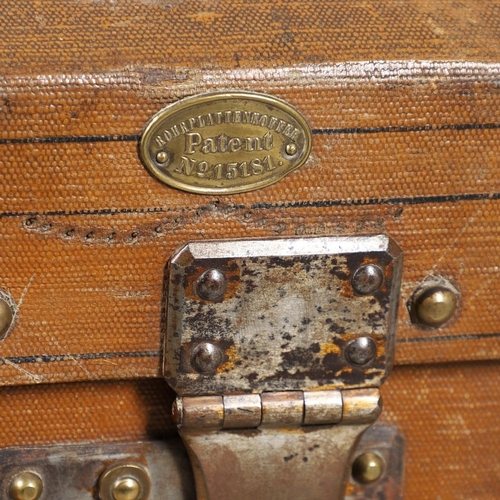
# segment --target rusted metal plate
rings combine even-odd
[[[363,434],[352,460],[368,452],[374,454],[380,458],[382,463],[382,469],[380,478],[365,485],[351,477],[346,489],[345,500],[366,500],[370,499],[387,500],[403,500],[404,474],[404,440],[397,427],[381,423],[376,423]]]
[[[164,369],[166,379],[179,395],[246,393],[276,390],[304,390],[314,388],[354,388],[380,385],[391,366],[395,332],[394,327],[401,273],[402,255],[398,246],[386,235],[362,237],[337,237],[197,242],[186,245],[172,257],[167,273],[166,338]]]
[[[176,438],[166,441],[70,445],[61,445],[49,447],[15,448],[0,450],[0,498],[11,498],[8,493],[12,480],[22,471],[29,471],[39,476],[43,483],[43,491],[38,500],[70,499],[75,500],[94,500],[98,498],[98,486],[101,475],[111,466],[118,464],[124,465],[129,464],[140,466],[149,475],[151,482],[150,500],[166,499],[171,500],[192,500],[196,498],[191,468],[186,452],[180,440]]]

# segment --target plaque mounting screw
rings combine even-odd
[[[290,155],[291,156],[295,155],[297,152],[297,148],[296,144],[292,143],[290,143],[286,145],[285,150],[286,154]]]
[[[450,287],[435,284],[421,289],[416,292],[411,300],[410,312],[412,317],[413,322],[425,327],[437,328],[440,327],[450,320],[456,311],[457,305],[457,295]]]
[[[352,467],[352,476],[358,483],[365,484],[369,484],[375,482],[382,476],[384,468],[383,460],[376,454],[369,451],[358,456],[355,460]]]
[[[169,156],[168,152],[162,151],[161,151],[157,153],[156,158],[157,162],[160,164],[164,164],[168,162],[169,160]]]
[[[217,301],[221,300],[225,293],[227,288],[227,281],[223,272],[217,269],[209,269],[202,274],[198,280],[196,289],[199,296],[203,299],[211,301]]]
[[[383,271],[377,266],[372,264],[368,264],[357,269],[352,278],[352,285],[355,292],[361,295],[367,295],[372,294],[378,290],[381,286],[384,278]]]
[[[40,477],[32,472],[24,471],[15,476],[10,485],[9,491],[9,495],[12,500],[36,500],[41,496],[43,489],[43,483]]]
[[[376,345],[372,338],[366,337],[360,337],[348,343],[345,349],[345,355],[348,361],[353,365],[362,366],[372,361],[376,354]]]
[[[221,363],[223,358],[223,354],[219,347],[208,342],[203,342],[194,349],[191,359],[191,363],[194,369],[201,374],[213,374]]]

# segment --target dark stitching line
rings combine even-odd
[[[441,336],[427,337],[401,338],[397,338],[397,343],[403,344],[408,343],[438,342],[447,341],[456,341],[477,340],[487,338],[500,338],[500,333],[484,333],[482,334],[473,334],[455,335]]]
[[[312,132],[315,135],[326,135],[349,134],[362,134],[385,133],[418,132],[454,130],[492,130],[500,128],[500,123],[473,123],[469,124],[455,124],[433,125],[409,126],[396,126],[374,127],[369,127],[329,129],[313,129]]]
[[[248,208],[253,209],[304,208],[323,208],[337,206],[389,205],[414,205],[430,203],[454,203],[462,201],[467,201],[496,200],[500,199],[500,193],[478,193],[476,194],[460,194],[450,195],[422,196],[410,198],[400,197],[390,198],[384,199],[374,198],[355,200],[327,200],[310,202],[308,201],[270,204],[272,203],[259,203],[248,206],[244,205],[232,205],[232,208],[244,210]],[[0,218],[16,217],[61,216],[100,215],[133,214],[143,214],[156,213],[161,214],[175,211],[175,209],[166,209],[157,207],[153,208],[137,209],[133,208],[115,209],[104,209],[73,211],[21,212],[6,212],[0,213]],[[204,207],[197,207],[202,210]]]
[[[60,355],[39,355],[15,357],[10,357],[0,358],[0,363],[10,362],[15,364],[46,363],[66,361],[71,361],[72,359],[83,360],[103,359],[114,358],[155,358],[160,356],[159,352],[155,351],[147,351],[145,352],[119,352],[97,353],[62,354]]]
[[[311,130],[314,135],[360,134],[410,132],[416,132],[452,130],[492,130],[500,128],[500,123],[471,123],[467,124],[452,124],[436,125],[406,126],[363,127],[347,128],[321,128]],[[0,145],[12,144],[75,143],[108,142],[122,142],[137,141],[141,138],[140,134],[126,134],[124,135],[115,135],[105,136],[101,135],[91,136],[59,136],[32,138],[10,138],[0,139]]]

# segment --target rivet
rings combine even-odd
[[[202,374],[213,374],[221,363],[223,358],[222,352],[219,347],[208,342],[203,342],[194,349],[191,359],[191,364],[196,371]]]
[[[10,485],[9,492],[10,498],[13,500],[37,500],[41,495],[43,491],[43,483],[40,477],[32,472],[24,471],[15,476]]]
[[[99,498],[102,500],[147,500],[149,496],[151,484],[149,476],[145,469],[135,464],[121,464],[110,467],[103,473],[99,481]]]
[[[457,294],[449,288],[442,285],[434,285],[417,291],[414,297],[411,301],[411,315],[414,322],[423,326],[436,328],[441,326],[450,320],[456,311],[457,305]]]
[[[345,355],[348,361],[353,365],[362,366],[372,361],[376,354],[376,345],[372,338],[366,337],[360,337],[348,343],[345,349]]]
[[[381,286],[384,278],[383,271],[377,266],[372,264],[368,264],[357,269],[352,278],[352,285],[355,292],[361,295],[367,295],[372,294],[378,290]]]
[[[5,335],[6,335],[10,328],[12,324],[13,320],[13,314],[12,309],[8,302],[4,299],[0,297],[0,339]]]
[[[285,150],[286,154],[290,155],[291,156],[295,155],[297,152],[297,148],[296,144],[292,143],[290,143],[286,145]]]
[[[140,485],[136,479],[129,477],[124,478],[120,478],[116,480],[112,487],[112,491],[114,500],[137,500],[140,494]]]
[[[358,483],[365,484],[370,484],[380,479],[384,470],[384,464],[382,458],[376,454],[369,451],[358,456],[355,460],[352,467],[352,476]]]
[[[213,301],[217,301],[222,299],[227,289],[227,281],[223,272],[217,269],[209,269],[202,274],[198,280],[197,285],[197,294],[203,299]]]
[[[156,156],[156,160],[159,164],[163,164],[167,163],[169,159],[169,155],[168,152],[163,151],[159,151]]]

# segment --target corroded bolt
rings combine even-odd
[[[372,338],[366,337],[361,337],[356,339],[349,342],[345,348],[345,355],[348,361],[353,365],[362,366],[372,361],[376,354],[376,345]]]
[[[217,301],[222,299],[227,289],[227,281],[224,273],[217,269],[209,269],[203,273],[197,281],[196,290],[198,295],[203,299],[211,301]]]
[[[286,154],[290,155],[291,156],[295,155],[297,152],[297,148],[296,144],[292,143],[290,143],[286,145],[285,150]]]
[[[208,342],[204,342],[195,347],[191,357],[191,363],[194,369],[201,374],[213,374],[222,362],[223,356],[222,352],[219,347]]]
[[[436,328],[441,326],[450,320],[456,311],[457,303],[457,295],[450,289],[442,285],[434,285],[417,291],[414,297],[411,301],[411,315],[414,322],[423,326]]]
[[[163,151],[159,151],[156,156],[156,160],[159,164],[163,164],[167,163],[169,159],[169,155],[168,152]]]
[[[0,298],[0,339],[7,334],[12,324],[13,320],[13,314],[12,309],[8,302],[4,299]]]
[[[24,471],[15,476],[10,485],[9,491],[9,495],[12,500],[37,500],[41,495],[43,491],[43,483],[40,477],[32,472]]]
[[[376,454],[369,451],[358,456],[353,463],[352,470],[352,476],[358,483],[365,484],[369,484],[379,480],[383,473],[384,469],[384,464],[382,458]]]
[[[372,294],[378,290],[381,286],[384,278],[383,271],[377,266],[372,264],[368,264],[357,269],[352,278],[352,285],[355,292],[361,295],[367,295]]]
[[[136,478],[128,477],[118,478],[114,483],[112,487],[112,492],[114,500],[137,500],[141,492],[141,488],[139,483]]]

